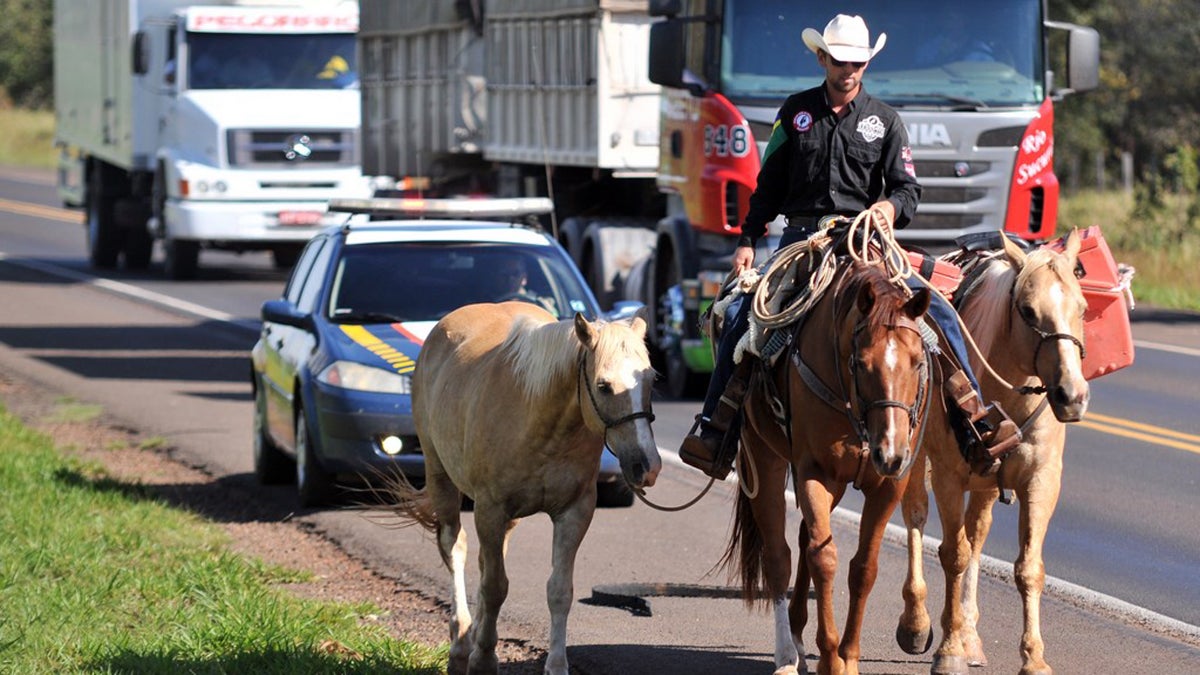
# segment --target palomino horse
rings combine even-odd
[[[996,400],[1023,429],[1023,442],[1005,458],[996,477],[972,476],[950,429],[931,423],[921,463],[928,457],[932,485],[945,538],[938,552],[947,583],[942,620],[943,637],[933,662],[932,673],[966,673],[969,666],[987,663],[977,631],[979,612],[976,593],[981,552],[992,522],[991,510],[1004,487],[1013,489],[1020,504],[1019,521],[1020,552],[1015,562],[1015,581],[1024,603],[1024,629],[1021,642],[1022,674],[1052,673],[1044,658],[1039,616],[1040,599],[1044,584],[1043,542],[1059,496],[1066,423],[1081,420],[1089,401],[1089,387],[1081,371],[1083,318],[1086,302],[1074,273],[1080,242],[1077,230],[1068,235],[1062,254],[1045,247],[1026,254],[1004,236],[1004,253],[978,258],[963,267],[966,274],[959,300],[960,315],[993,372],[1006,382],[1001,383],[981,370],[983,363],[973,362],[987,401]],[[911,481],[901,509],[909,532],[909,575],[904,588],[905,608],[897,629],[897,642],[911,654],[926,650],[931,642],[930,620],[925,608],[926,589],[921,567],[922,534],[928,511],[928,497],[923,479]],[[965,263],[972,254],[966,254],[956,262]],[[970,496],[964,512],[964,491]],[[1054,415],[1043,414],[1047,403]],[[924,466],[913,469],[921,477]]]
[[[931,392],[930,362],[917,323],[930,305],[929,291],[922,289],[913,294],[887,277],[882,265],[856,262],[838,269],[838,276],[795,328],[789,349],[773,367],[756,371],[745,403],[740,473],[758,478],[740,492],[732,537],[723,561],[740,571],[743,593],[749,604],[757,598],[771,605],[775,617],[775,673],[806,672],[802,640],[811,568],[818,604],[817,644],[820,654],[818,673],[858,673],[859,640],[866,599],[876,578],[878,550],[887,521],[902,495]],[[840,646],[833,615],[833,582],[837,562],[830,521],[831,512],[851,482],[864,492],[866,498],[857,553],[851,563],[849,616]],[[802,515],[798,577],[789,607],[787,600],[792,555],[787,543],[785,488],[791,470]]]
[[[651,392],[654,379],[645,342],[646,322],[639,316],[630,321],[590,322],[577,313],[573,321],[557,321],[545,310],[525,302],[469,305],[444,316],[426,339],[413,379],[413,415],[425,457],[426,485],[421,491],[398,485],[400,514],[436,533],[440,553],[453,578],[449,673],[497,673],[497,616],[509,590],[504,561],[509,535],[521,517],[546,512],[553,522],[553,566],[546,590],[551,620],[546,674],[567,675],[566,622],[573,599],[573,572],[576,553],[593,517],[601,453],[606,443],[619,459],[626,481],[636,489],[653,485],[662,465],[652,431]],[[477,622],[472,624],[465,587],[466,535],[459,520],[463,495],[472,499],[480,548]]]

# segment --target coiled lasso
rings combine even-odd
[[[751,301],[754,320],[763,328],[777,328],[791,325],[813,307],[832,282],[837,268],[837,259],[833,252],[836,247],[830,231],[837,225],[846,222],[841,218],[825,218],[817,232],[805,240],[790,245],[776,252],[758,284]],[[898,285],[914,273],[906,253],[895,240],[891,220],[880,210],[872,208],[862,211],[851,221],[842,237],[847,241],[848,256],[854,261],[872,265],[883,265],[889,276],[889,281]],[[820,259],[809,278],[807,288],[787,305],[777,310],[772,308],[772,296],[784,279],[802,259],[808,258],[809,269],[813,270],[814,258],[819,253]]]

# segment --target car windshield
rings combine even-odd
[[[886,43],[862,77],[868,92],[898,107],[997,107],[1039,104],[1045,97],[1041,37],[1041,0],[1007,0],[1003,2],[971,3],[960,0],[860,0],[836,5],[836,12],[863,16],[868,22],[873,45],[879,33],[887,33]],[[721,91],[733,101],[777,101],[790,94],[819,84],[824,75],[800,36],[807,26],[821,32],[834,11],[791,0],[726,0],[721,55]]]
[[[519,300],[540,305],[559,318],[568,318],[578,312],[595,319],[597,307],[594,299],[583,286],[571,262],[552,247],[479,243],[407,242],[400,243],[360,244],[346,247],[337,268],[331,294],[329,319],[343,323],[368,323],[436,321],[455,308],[471,303]]]
[[[301,34],[224,33],[195,32],[187,34],[190,64],[188,86],[192,89],[342,89],[357,87],[356,45],[354,33]]]

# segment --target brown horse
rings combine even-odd
[[[420,491],[398,487],[401,514],[435,532],[441,556],[453,579],[449,673],[497,673],[497,616],[509,589],[504,561],[509,535],[521,517],[546,512],[553,522],[553,566],[546,590],[551,620],[546,674],[567,675],[566,624],[573,597],[573,572],[576,553],[594,515],[600,455],[606,443],[619,459],[627,482],[636,489],[653,485],[662,465],[652,431],[651,392],[654,379],[645,342],[646,322],[639,316],[630,321],[590,322],[577,313],[573,321],[556,321],[550,313],[527,302],[469,305],[446,315],[435,327],[424,344],[413,378],[413,415],[426,462],[426,487]],[[463,495],[473,499],[481,578],[478,591],[477,622],[472,624],[465,587],[466,536],[459,519]]]
[[[1015,562],[1015,580],[1024,604],[1024,629],[1021,642],[1022,674],[1053,672],[1044,659],[1039,616],[1040,599],[1044,584],[1043,542],[1059,496],[1066,423],[1080,420],[1086,412],[1090,389],[1082,373],[1084,297],[1074,273],[1080,242],[1077,230],[1071,232],[1061,254],[1045,247],[1026,254],[1005,237],[1003,254],[978,258],[964,268],[966,275],[960,295],[960,315],[990,367],[1004,382],[980,371],[984,364],[973,360],[986,399],[998,401],[1024,431],[1022,443],[1004,459],[997,477],[985,478],[971,474],[951,431],[935,416],[924,445],[933,489],[944,534],[939,553],[946,585],[942,641],[933,660],[932,673],[966,673],[969,666],[987,663],[977,629],[979,614],[977,591],[980,555],[992,521],[991,511],[1003,488],[1012,488],[1020,504],[1019,521],[1020,552]],[[902,509],[909,535],[909,574],[904,587],[905,608],[897,629],[897,640],[908,653],[922,653],[931,643],[930,620],[925,607],[926,589],[921,567],[923,529],[928,513],[928,497],[923,479],[911,481]],[[913,471],[922,477],[926,469],[922,465]],[[963,493],[970,493],[964,513]],[[1044,414],[1047,404],[1054,415]]]
[[[878,551],[887,520],[901,498],[932,388],[929,358],[917,324],[931,301],[927,289],[912,294],[889,278],[880,264],[855,263],[838,269],[838,276],[794,330],[790,347],[770,369],[756,372],[745,404],[740,475],[758,477],[739,494],[733,533],[723,561],[740,572],[743,593],[749,605],[760,599],[774,611],[776,673],[806,672],[802,634],[806,620],[810,569],[816,590],[818,609],[817,644],[820,654],[818,673],[858,673],[859,639],[866,599],[876,578]],[[866,499],[857,554],[851,563],[849,616],[840,646],[833,615],[833,582],[837,559],[830,521],[831,512],[851,483],[863,491]],[[803,516],[795,591],[787,604],[792,555],[786,540],[786,485],[790,470]]]

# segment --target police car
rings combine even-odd
[[[345,225],[324,230],[307,243],[280,297],[263,304],[261,334],[251,353],[254,402],[254,467],[263,485],[296,481],[302,506],[318,506],[344,500],[346,486],[380,486],[397,470],[419,484],[424,479],[424,464],[411,413],[411,379],[423,341],[439,318],[465,304],[516,299],[536,303],[565,320],[579,312],[591,320],[601,316],[600,305],[566,252],[547,232],[521,221],[530,214],[548,213],[552,206],[546,199],[374,199],[332,201],[329,210],[354,212]],[[629,506],[634,497],[624,483],[617,459],[606,449],[602,457],[598,500],[601,506]],[[618,318],[638,309],[630,302],[604,318]]]

